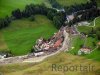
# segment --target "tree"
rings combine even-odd
[[[100,31],[97,31],[96,34],[99,41],[100,39]]]
[[[21,13],[20,9],[15,9],[17,10],[12,11],[12,17],[13,15],[16,19],[20,19],[22,17],[22,13]]]
[[[9,24],[11,21],[11,17],[7,16],[5,18],[8,22]]]
[[[62,20],[60,16],[54,16],[53,19],[53,21],[55,25],[55,27],[59,29],[62,25],[62,23],[63,25]]]
[[[11,21],[10,17],[6,16],[4,19],[0,19],[0,29],[1,29],[8,26]]]
[[[3,19],[0,19],[0,29],[4,28],[3,27]]]
[[[46,4],[42,4],[38,7],[40,7],[40,14],[45,15],[47,16],[48,10],[48,8],[44,5]]]
[[[57,11],[53,9],[50,9],[48,12],[47,17],[51,20],[53,20],[53,18],[56,14]]]
[[[94,47],[95,45],[96,47],[96,43],[94,42],[92,42]]]
[[[62,6],[55,0],[49,0],[49,1],[53,8],[62,8]]]
[[[28,5],[25,7],[25,11],[24,9],[22,13],[23,17],[30,17],[33,13],[34,10],[30,7],[32,7],[32,5]]]
[[[100,44],[98,47],[98,51],[100,51]]]
[[[30,20],[30,21],[34,21],[35,20],[34,15],[31,15]]]
[[[45,5],[45,4],[38,5],[30,4],[32,5],[28,5],[25,7],[25,11],[24,9],[22,13],[23,17],[30,17],[31,15],[40,14],[48,16],[47,15],[48,9]]]
[[[58,29],[62,26],[64,26],[64,23],[66,19],[66,14],[63,12],[58,12],[60,13],[55,13],[57,14],[53,17],[53,21],[55,25]]]

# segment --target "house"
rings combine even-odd
[[[78,15],[78,18],[81,18],[82,16],[83,15]]]
[[[48,50],[50,47],[48,43],[44,43],[44,50]]]
[[[42,36],[41,38],[36,41],[36,44],[41,44],[43,40]]]
[[[62,43],[63,39],[62,38],[58,40],[57,40],[54,45],[55,48],[61,47],[60,46]]]
[[[81,21],[83,22],[79,22],[78,25],[79,26],[86,26],[90,25],[90,23],[86,21]]]
[[[0,59],[6,58],[8,54],[6,53],[0,53]]]
[[[74,14],[66,16],[67,22],[65,23],[68,23],[74,19]]]
[[[91,49],[86,47],[81,48],[78,52],[78,55],[86,54],[90,54],[91,53]]]
[[[66,32],[70,33],[71,34],[75,34],[73,35],[77,34],[78,34],[78,33],[75,27],[73,26],[71,27],[66,27]]]
[[[66,11],[62,8],[63,9],[56,9],[58,13],[59,12],[64,12]]]

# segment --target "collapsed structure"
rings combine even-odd
[[[47,40],[41,37],[41,38],[36,41],[36,45],[34,46],[33,47],[35,51],[34,54],[36,56],[40,56],[45,54],[49,54],[55,52],[61,48],[65,37],[64,36],[64,32],[68,33],[69,34],[74,34],[72,35],[77,34],[78,34],[78,33],[75,27],[69,27],[65,26],[67,27],[61,27],[59,31],[56,33],[54,33],[54,36],[53,36]],[[66,35],[67,35],[67,34],[66,33]]]
[[[61,48],[62,44],[62,43],[64,40],[63,31],[64,33],[64,27],[63,27],[56,33],[54,33],[54,36],[53,36],[47,40],[41,37],[41,38],[36,41],[36,45],[34,46],[33,47],[35,51],[34,54],[35,56],[39,56],[44,54],[45,53],[49,53],[49,54],[56,51],[60,48]]]

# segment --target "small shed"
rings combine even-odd
[[[39,56],[44,55],[44,52],[42,51],[36,51],[38,52],[34,52],[34,56],[37,56],[35,57]]]
[[[90,54],[91,53],[91,49],[86,47],[81,48],[78,52],[78,55],[81,55],[82,53],[86,54]]]

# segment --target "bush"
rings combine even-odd
[[[17,10],[12,11],[12,16],[13,16],[17,19],[23,18],[22,17],[22,11],[21,13],[20,9],[15,9]]]
[[[31,48],[31,53],[35,52],[35,49]]]
[[[96,34],[99,41],[100,39],[100,31],[97,31]]]
[[[29,21],[34,21],[35,19],[33,14],[29,19],[31,20]]]

